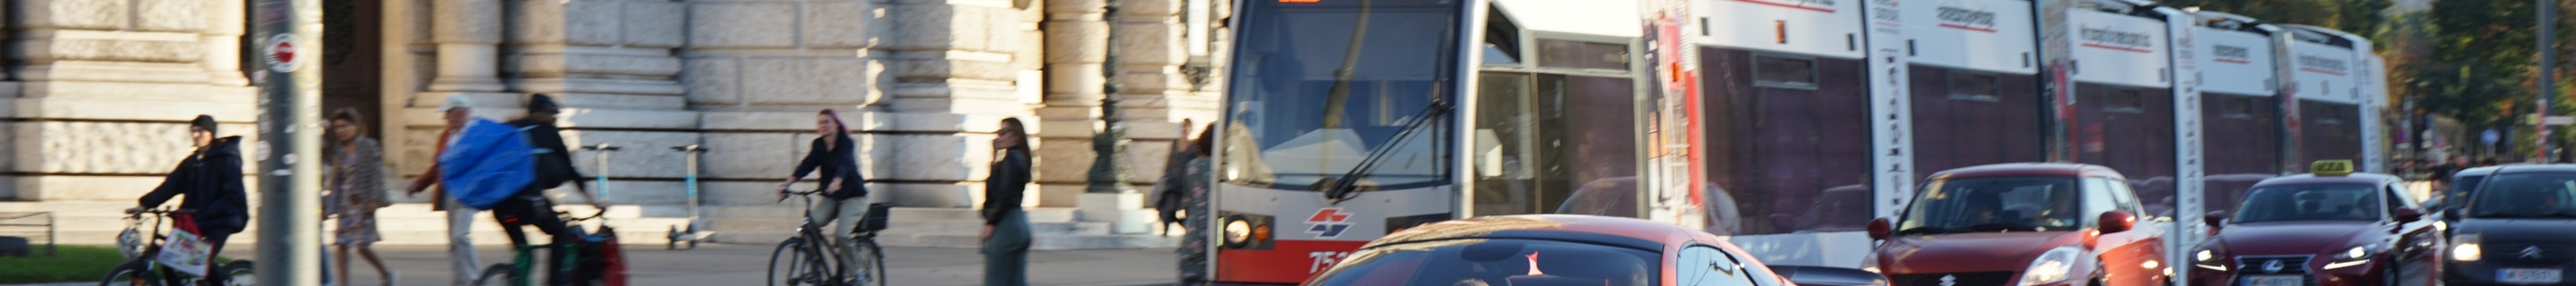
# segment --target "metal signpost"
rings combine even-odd
[[[250,3],[250,39],[245,50],[255,54],[258,60],[245,69],[260,91],[258,125],[260,141],[252,147],[259,166],[253,171],[256,175],[260,197],[257,221],[256,285],[319,285],[320,252],[319,235],[319,196],[322,127],[318,124],[320,75],[314,63],[322,49],[311,41],[321,35],[319,0],[255,0]]]

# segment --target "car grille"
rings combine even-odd
[[[1890,276],[1892,286],[2001,286],[2011,281],[2015,277],[2015,272],[1977,272],[1973,273],[1906,274]]]
[[[2485,257],[2496,260],[2503,261],[2526,263],[2541,263],[2554,264],[2563,262],[2576,261],[2576,248],[2564,245],[2552,245],[2517,243],[2499,243],[2483,247]]]
[[[2237,258],[2239,273],[2243,275],[2297,274],[2305,274],[2309,272],[2308,265],[2310,256],[2245,256]],[[2274,268],[2272,263],[2278,263],[2279,267]]]

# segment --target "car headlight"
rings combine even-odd
[[[2046,252],[2039,256],[2024,272],[2020,285],[2028,286],[2055,283],[2068,280],[2074,267],[2074,263],[2082,251],[2071,247],[2060,247]]]
[[[2324,269],[2337,269],[2344,268],[2366,264],[2369,260],[2374,252],[2370,245],[2364,245],[2360,246],[2354,246],[2346,250],[2335,253],[2332,257],[2331,262],[2320,268]]]
[[[2482,257],[2482,251],[2481,246],[2475,243],[2464,243],[2452,247],[2453,250],[2451,256],[2454,261],[2479,261]]]
[[[2449,248],[2452,250],[2450,255],[2452,260],[2457,261],[2477,261],[2482,259],[2482,249],[2478,242],[2480,237],[2475,234],[2462,234],[2454,236],[2453,245]]]
[[[2209,249],[2203,249],[2196,252],[2193,257],[2193,263],[2195,267],[2211,270],[2220,271],[2228,271],[2224,258],[2213,250]]]

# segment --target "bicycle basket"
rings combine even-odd
[[[859,222],[857,226],[859,232],[872,232],[884,230],[888,228],[888,217],[892,206],[881,203],[875,203],[869,205],[863,217]]]
[[[118,235],[117,240],[117,248],[126,260],[133,260],[141,257],[144,246],[144,239],[141,233],[137,230],[129,228]]]

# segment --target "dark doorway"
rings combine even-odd
[[[322,2],[324,32],[321,41],[323,47],[321,96],[324,116],[345,108],[358,110],[361,114],[362,126],[367,126],[367,137],[381,138],[383,111],[381,107],[381,56],[382,0],[336,0]]]

